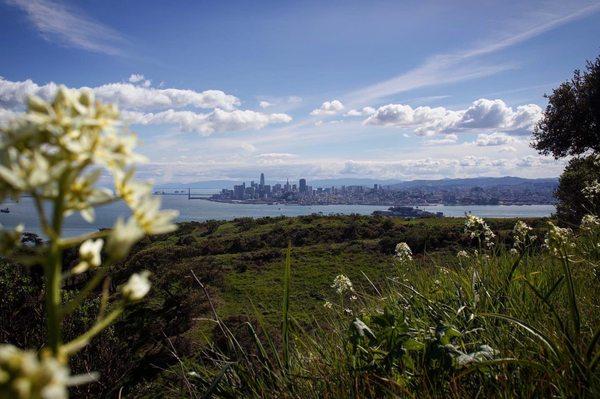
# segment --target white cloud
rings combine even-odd
[[[144,75],[140,74],[131,74],[128,80],[131,83],[137,83],[142,81],[145,79]]]
[[[264,109],[269,107],[273,105],[273,104],[267,101],[260,101],[259,104],[260,107]]]
[[[196,132],[206,136],[216,132],[234,131],[257,130],[265,127],[270,124],[277,123],[286,123],[290,122],[292,118],[286,114],[266,114],[250,110],[235,110],[229,111],[218,109],[218,108],[209,113],[196,113],[192,111],[177,111],[170,109],[165,111],[154,113],[145,113],[134,111],[124,111],[123,116],[126,121],[133,124],[150,125],[175,125],[183,131]]]
[[[65,46],[79,48],[94,52],[112,55],[119,55],[123,54],[120,48],[126,41],[119,32],[89,17],[82,12],[66,5],[64,3],[47,0],[7,0],[8,4],[18,7],[25,12],[29,21],[39,32],[44,39],[50,42],[56,42]]]
[[[490,134],[479,134],[475,142],[476,146],[498,146],[510,144],[514,143],[516,141],[515,138],[503,133],[494,133]]]
[[[487,157],[465,156],[461,158],[427,158],[396,161],[360,161],[350,160],[345,162],[338,172],[338,176],[354,176],[396,179],[413,179],[417,178],[434,179],[440,178],[463,177],[517,175],[534,177],[547,176],[555,176],[559,174],[564,166],[564,161],[557,161],[551,158],[539,156],[528,156],[521,158],[506,158],[496,159]]]
[[[530,104],[519,106],[514,110],[499,99],[494,100],[482,99],[478,99],[463,113],[460,120],[454,125],[458,129],[471,129],[475,128],[490,129],[501,129],[507,131],[511,131],[515,134],[526,134],[530,133],[534,126],[542,116],[542,110],[537,104]]]
[[[140,74],[131,74],[128,80],[130,83],[135,84],[139,84],[145,87],[150,87],[151,85],[151,80],[147,79],[145,79],[144,75]]]
[[[242,149],[250,153],[251,153],[256,151],[256,147],[253,145],[249,143],[241,143],[240,146]]]
[[[256,157],[261,165],[280,165],[290,161],[298,157],[296,154],[286,153],[264,153],[256,156]]]
[[[338,100],[333,100],[331,101],[326,101],[322,104],[320,108],[313,110],[309,115],[334,115],[338,113],[344,109],[344,105]]]
[[[7,126],[8,122],[15,118],[19,113],[8,109],[0,108],[0,127]]]
[[[528,134],[542,116],[542,109],[534,104],[519,106],[515,109],[508,106],[501,100],[480,99],[473,102],[471,106],[465,110],[454,111],[441,107],[432,108],[427,106],[414,108],[408,105],[400,104],[388,104],[377,109],[375,113],[364,121],[364,125],[389,126],[407,128],[412,128],[417,135],[423,135],[427,136],[443,132],[447,133],[454,132],[480,130],[497,130],[512,134]]]
[[[372,107],[368,106],[359,110],[355,109],[352,109],[345,114],[345,116],[352,116],[350,117],[359,116],[369,116],[375,113],[376,109]]]
[[[377,109],[375,113],[368,118],[363,122],[365,125],[388,126],[407,128],[413,128],[416,134],[429,136],[446,130],[455,124],[460,118],[460,112],[448,110],[442,107],[430,108],[432,107],[421,107],[413,108],[409,105],[397,104],[388,104]]]
[[[443,145],[454,144],[458,141],[458,136],[455,134],[448,134],[446,135],[442,137],[444,138],[436,139],[430,139],[425,142],[428,145]]]
[[[182,107],[189,106],[199,108],[219,108],[230,110],[241,103],[239,99],[220,90],[209,90],[198,92],[193,90],[172,88],[160,89],[140,86],[129,83],[111,83],[91,88],[102,101],[117,103],[121,108],[139,110],[151,110],[163,108]],[[0,77],[0,104],[11,107],[23,104],[28,95],[36,95],[46,99],[53,97],[57,87],[55,83],[51,82],[41,86],[29,80],[13,82]]]

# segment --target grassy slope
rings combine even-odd
[[[199,287],[191,280],[189,270],[193,270],[209,287],[212,298],[222,319],[255,313],[254,306],[264,316],[267,323],[272,326],[279,322],[282,291],[283,261],[287,241],[292,242],[291,315],[301,321],[308,321],[312,316],[321,312],[324,300],[334,294],[330,285],[336,274],[345,273],[363,291],[370,289],[366,276],[375,283],[381,282],[394,266],[391,255],[396,242],[407,241],[423,264],[434,258],[441,262],[445,254],[452,254],[451,259],[460,245],[463,219],[450,219],[404,220],[397,218],[379,218],[359,216],[308,216],[296,218],[239,219],[231,222],[183,223],[179,231],[146,243],[129,259],[127,269],[149,267],[153,270],[161,288],[171,292],[188,291],[203,296]],[[187,335],[195,341],[204,342],[213,326],[209,323],[201,322],[195,324]],[[514,220],[498,220],[489,222],[505,233],[512,228]],[[209,309],[205,307],[199,317],[210,317]],[[542,220],[533,223],[542,226]]]

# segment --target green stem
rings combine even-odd
[[[63,174],[60,180],[59,187],[59,191],[54,203],[52,222],[52,236],[50,236],[50,249],[48,257],[48,262],[45,268],[46,292],[47,329],[48,341],[51,350],[54,355],[58,355],[62,339],[61,334],[61,317],[60,313],[61,297],[62,250],[59,243],[64,215],[64,193],[67,180],[67,174]]]
[[[70,355],[76,352],[87,344],[89,340],[98,334],[107,327],[119,317],[124,310],[124,306],[120,305],[115,309],[111,312],[103,319],[94,324],[88,331],[66,344],[62,346],[62,353],[66,355]]]

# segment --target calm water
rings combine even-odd
[[[377,210],[386,210],[388,206],[352,205],[329,205],[313,206],[218,203],[199,199],[189,200],[183,195],[166,195],[162,197],[163,209],[179,209],[180,215],[177,221],[202,221],[211,219],[228,220],[239,217],[290,216],[295,216],[319,213],[326,215],[331,214],[355,214],[368,215]],[[501,218],[522,217],[543,217],[548,216],[555,211],[555,207],[551,205],[528,205],[526,206],[425,206],[420,208],[428,211],[443,212],[445,216],[454,217],[464,216],[465,212],[470,212],[482,217],[497,217]],[[118,216],[128,216],[129,212],[123,204],[114,204],[96,209],[96,220],[93,224],[89,224],[75,214],[67,219],[65,230],[65,235],[75,235],[96,230],[99,228],[112,226]],[[0,213],[0,223],[7,227],[13,227],[20,223],[24,223],[26,231],[40,233],[35,210],[31,198],[22,198],[19,203],[5,202],[0,207],[10,209],[10,213]]]

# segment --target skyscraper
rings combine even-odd
[[[307,186],[306,179],[303,178],[299,180],[299,192],[301,193],[305,193],[307,190]]]
[[[264,187],[265,184],[265,180],[264,173],[261,173],[260,176],[260,188]]]

